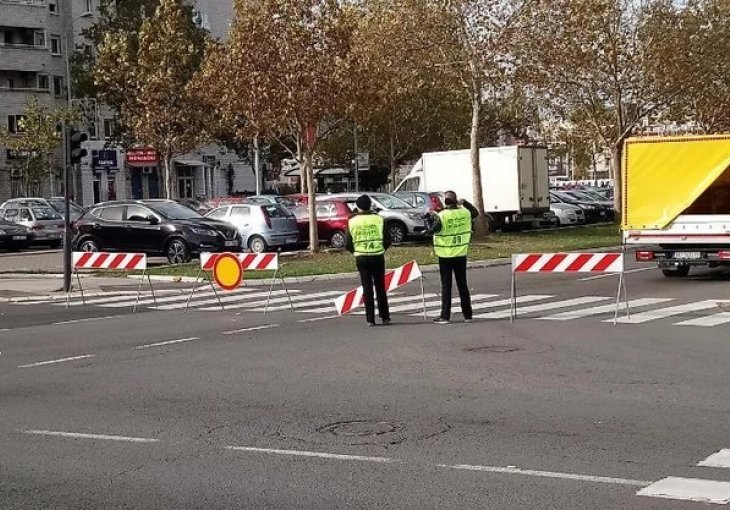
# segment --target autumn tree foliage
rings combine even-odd
[[[234,126],[239,138],[262,136],[281,140],[288,137],[294,140],[295,148],[285,145],[299,164],[304,191],[308,194],[310,225],[310,250],[319,250],[316,220],[313,156],[320,142],[349,116],[353,103],[351,40],[354,29],[352,12],[349,6],[337,0],[235,0],[235,16],[228,40],[221,44],[211,46],[196,87],[202,102],[208,105],[218,118]]]
[[[99,49],[98,61],[95,70],[95,80],[102,97],[116,107],[121,121],[130,135],[136,142],[153,148],[161,155],[164,165],[164,196],[174,198],[172,158],[176,155],[190,151],[203,140],[202,135],[208,119],[206,109],[201,106],[189,89],[189,85],[200,67],[204,49],[199,38],[199,30],[192,21],[188,9],[182,0],[161,0],[154,16],[143,20],[138,34],[123,30],[106,33]]]

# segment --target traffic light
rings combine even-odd
[[[80,164],[82,158],[84,158],[88,154],[87,150],[81,147],[81,144],[88,139],[87,134],[71,128],[69,135],[70,153],[70,163],[73,165]]]

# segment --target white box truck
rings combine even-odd
[[[730,135],[708,136],[652,137],[628,139],[625,145],[623,192],[623,217],[622,226],[624,241],[627,245],[635,245],[636,261],[656,263],[667,277],[683,277],[688,275],[691,267],[730,265]]]
[[[488,216],[491,230],[528,224],[532,226],[555,223],[555,217],[550,211],[548,160],[547,147],[530,145],[480,148],[480,168],[485,211]],[[456,192],[457,196],[473,203],[473,191],[470,149],[424,153],[395,191],[444,192],[450,190]]]

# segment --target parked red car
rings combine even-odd
[[[318,235],[321,242],[327,242],[330,247],[335,248],[344,248],[348,222],[353,213],[344,201],[333,201],[320,201],[316,203],[316,209],[318,229]],[[292,210],[297,219],[300,234],[300,238],[305,240],[309,238],[309,221],[308,206],[305,204],[297,207]]]

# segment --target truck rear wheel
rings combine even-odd
[[[665,277],[685,277],[689,275],[690,269],[690,265],[680,265],[675,268],[669,269],[662,269],[662,272]]]

